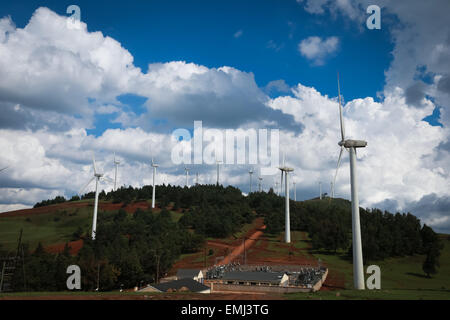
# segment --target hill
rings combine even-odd
[[[87,272],[92,274],[83,287],[87,290],[96,286],[96,274],[99,265],[105,278],[100,280],[100,286],[106,290],[116,288],[118,282],[132,287],[142,281],[151,282],[166,274],[171,274],[181,267],[200,267],[213,264],[229,254],[259,229],[260,235],[245,252],[246,262],[253,264],[302,264],[317,265],[319,258],[331,271],[323,290],[341,290],[351,288],[351,207],[349,201],[342,199],[314,199],[306,201],[291,202],[291,216],[292,244],[282,243],[284,224],[284,199],[273,193],[253,193],[245,198],[237,188],[217,186],[197,186],[190,188],[161,186],[157,192],[158,208],[150,210],[151,186],[141,188],[122,188],[115,192],[101,193],[99,202],[98,239],[94,242],[89,239],[93,207],[92,194],[68,201],[60,196],[57,201],[47,200],[30,209],[0,214],[0,251],[16,252],[19,232],[23,229],[22,241],[24,245],[25,259],[30,268],[51,261],[70,261],[84,265]],[[375,209],[361,209],[361,217],[365,263],[381,265],[382,269],[382,284],[383,288],[408,289],[416,288],[442,290],[450,288],[448,276],[449,248],[446,236],[441,237],[440,243],[444,243],[440,258],[441,265],[437,275],[427,279],[422,269],[422,265],[431,247],[436,247],[434,232],[409,213],[393,214]],[[34,283],[28,283],[28,290],[56,290],[51,278],[43,282],[36,278]],[[47,273],[62,273],[50,262],[47,267]],[[18,278],[18,289],[24,285]],[[245,259],[243,253],[236,259]],[[73,248],[64,248],[66,243]]]

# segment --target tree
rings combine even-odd
[[[440,240],[438,235],[430,228],[425,223],[421,231],[423,246],[426,256],[425,260],[422,267],[423,271],[427,274],[427,277],[430,277],[438,272],[438,267],[440,266],[439,261],[440,252],[443,248],[443,244]]]

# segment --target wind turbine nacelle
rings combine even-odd
[[[338,143],[340,146],[344,146],[346,148],[362,148],[367,146],[367,142],[362,140],[345,140],[343,143],[342,141]]]

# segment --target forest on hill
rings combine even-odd
[[[99,212],[96,239],[90,240],[90,230],[79,229],[74,234],[74,239],[84,239],[84,245],[76,256],[70,255],[68,246],[62,253],[56,254],[47,253],[40,243],[37,248],[31,248],[25,244],[23,252],[24,268],[17,268],[13,283],[15,291],[49,291],[66,289],[66,267],[71,264],[78,264],[83,271],[82,290],[93,290],[99,286],[103,291],[117,289],[121,286],[127,288],[156,281],[167,273],[181,254],[196,252],[202,248],[207,237],[224,238],[240,230],[246,223],[250,223],[257,217],[263,217],[269,233],[278,234],[284,231],[284,198],[278,196],[271,190],[267,192],[254,192],[245,197],[238,188],[212,185],[200,185],[191,187],[167,186],[157,186],[157,205],[161,210],[147,210],[137,209],[131,216],[122,209],[113,213]],[[427,255],[422,268],[429,276],[437,272],[442,244],[434,231],[426,225],[421,226],[420,219],[409,213],[391,213],[374,209],[361,209],[362,242],[365,263],[390,257],[420,254]],[[309,233],[313,250],[335,251],[344,249],[351,259],[351,206],[348,200],[327,198],[322,200],[291,201],[291,230],[305,231]],[[152,198],[152,186],[145,186],[141,188],[125,187],[109,193],[102,191],[99,196],[100,200],[126,204]],[[36,203],[35,208],[63,202],[90,199],[94,198],[94,193],[88,193],[80,198],[74,197],[70,200],[60,197]],[[181,212],[181,218],[174,222],[169,211]],[[26,277],[21,271],[26,269]]]

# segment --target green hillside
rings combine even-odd
[[[160,186],[157,204],[165,209],[150,210],[151,186],[140,188],[121,188],[115,192],[101,193],[98,219],[99,237],[95,242],[89,240],[92,221],[93,203],[92,194],[88,194],[79,201],[67,201],[61,197],[56,201],[47,200],[37,205],[35,209],[0,215],[0,250],[3,255],[16,251],[19,232],[23,230],[22,241],[28,247],[26,258],[31,263],[30,267],[58,259],[84,264],[92,274],[84,288],[91,288],[95,286],[96,263],[100,263],[108,278],[101,280],[102,288],[117,288],[117,281],[132,286],[141,279],[152,281],[159,275],[169,271],[174,264],[186,257],[197,256],[191,261],[198,263],[203,255],[205,240],[211,240],[230,244],[246,234],[257,216],[267,227],[263,238],[269,241],[258,240],[249,251],[249,258],[254,251],[262,262],[283,258],[320,260],[330,269],[330,276],[341,278],[343,284],[338,287],[311,295],[287,295],[288,299],[333,298],[364,298],[383,299],[401,296],[405,298],[450,298],[450,243],[446,234],[439,237],[443,247],[440,252],[438,273],[429,278],[425,276],[422,266],[430,246],[435,246],[434,233],[430,228],[421,225],[419,220],[410,213],[393,214],[375,209],[361,209],[361,223],[366,267],[371,264],[380,265],[382,290],[376,293],[362,293],[352,291],[351,236],[351,210],[349,201],[342,199],[314,199],[306,201],[291,202],[291,212],[292,248],[282,244],[284,225],[284,199],[271,192],[265,193],[255,192],[245,198],[237,188],[217,186],[197,186],[190,188]],[[51,256],[33,252],[40,242],[45,248],[80,239],[80,235],[84,240],[84,249],[75,257]],[[35,279],[34,287],[49,291],[56,290],[50,278],[45,284]],[[169,242],[166,235],[174,231],[175,235]],[[47,268],[54,268],[49,263]]]

